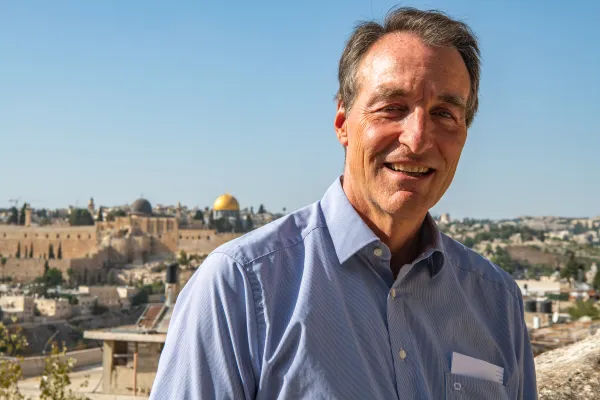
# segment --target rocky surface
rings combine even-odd
[[[586,339],[568,346],[544,353],[535,358],[538,391],[540,400],[600,400],[600,330],[594,335]]]

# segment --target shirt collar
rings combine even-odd
[[[362,219],[351,204],[343,190],[340,177],[338,177],[328,189],[321,200],[321,207],[340,265],[345,262],[360,250],[372,243],[380,240]],[[421,233],[421,241],[423,248],[415,263],[427,259],[432,278],[440,271],[444,263],[444,251],[441,233],[431,215],[428,212]]]
[[[341,183],[341,177],[338,177],[326,192],[321,202],[321,206],[330,235],[340,264],[342,264],[364,247],[371,243],[379,241],[379,239],[362,219],[352,206],[343,190]]]
[[[430,268],[431,276],[433,277],[439,273],[445,262],[445,254],[442,235],[436,223],[428,212],[421,230],[421,242],[423,245],[423,250],[417,260],[422,260],[427,259],[428,267]]]

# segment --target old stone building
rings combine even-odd
[[[31,226],[31,208],[26,209],[25,226],[11,225],[0,225],[0,254],[7,259],[1,267],[0,275],[12,277],[15,281],[26,281],[42,275],[45,263],[47,259],[51,267],[61,269],[65,278],[68,272],[99,269],[111,263],[128,263],[145,262],[152,256],[173,254],[183,250],[190,254],[199,254],[208,253],[220,245],[240,235],[239,233],[219,233],[202,222],[198,225],[188,224],[181,214],[171,215],[155,214],[149,200],[141,198],[133,202],[128,215],[115,217],[110,221],[101,221],[92,226]],[[237,218],[240,212],[239,203],[233,196],[227,194],[218,197],[214,204],[213,213],[220,218]],[[87,208],[91,211],[96,210],[92,198]]]

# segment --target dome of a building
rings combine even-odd
[[[236,198],[231,195],[227,193],[220,196],[215,200],[213,207],[214,211],[239,211],[240,209],[239,204]]]
[[[152,207],[149,201],[145,199],[141,198],[139,199],[138,199],[132,204],[131,209],[131,213],[135,215],[151,215],[152,213]]]

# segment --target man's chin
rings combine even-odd
[[[427,197],[417,193],[411,192],[398,192],[380,201],[380,208],[390,215],[391,215],[403,218],[414,218],[426,214],[430,207]]]

